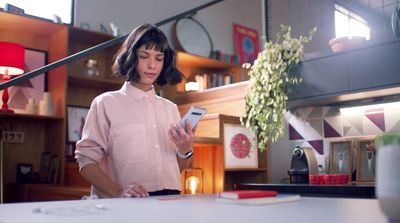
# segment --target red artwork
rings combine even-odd
[[[260,50],[259,47],[259,43],[258,32],[255,30],[241,25],[235,24],[233,24],[234,44],[237,55],[238,54],[239,58],[239,62],[240,64],[247,63],[253,63],[254,61],[257,57]]]
[[[240,159],[242,159],[249,156],[251,145],[250,141],[249,140],[246,135],[240,133],[238,134],[237,134],[231,139],[230,148],[234,156]]]

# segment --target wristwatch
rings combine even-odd
[[[179,157],[183,159],[189,159],[193,154],[193,149],[190,149],[189,151],[184,154],[183,154],[178,151],[176,152]]]

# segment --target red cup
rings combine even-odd
[[[332,174],[333,178],[333,184],[342,184],[342,174]]]
[[[318,175],[317,178],[317,184],[325,184],[324,177],[325,179],[325,174],[320,174],[322,175]]]
[[[335,176],[332,174],[325,174],[324,176],[324,180],[325,184],[335,184]]]
[[[316,175],[309,175],[309,183],[312,184],[317,184],[318,182],[318,176]]]
[[[349,180],[349,174],[342,174],[342,180],[343,184],[348,184]]]

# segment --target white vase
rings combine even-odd
[[[31,98],[29,98],[28,103],[26,105],[25,110],[27,114],[36,114],[37,112],[37,107],[38,107],[35,102],[35,99]]]
[[[384,212],[389,219],[392,220],[400,221],[400,145],[386,145],[377,149],[377,164],[376,168],[377,172],[376,177],[376,196],[379,202],[382,212]]]
[[[39,114],[42,115],[54,115],[54,108],[53,103],[52,101],[50,92],[45,92],[44,91],[43,98],[39,103]]]

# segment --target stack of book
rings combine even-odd
[[[258,205],[273,204],[287,202],[296,201],[300,199],[300,196],[298,195],[279,194],[275,191],[265,190],[239,190],[237,191],[227,191],[218,193],[216,200],[217,202],[237,204],[252,205]]]
[[[211,74],[196,75],[195,77],[195,81],[199,84],[199,90],[201,91],[207,89],[221,86],[230,84],[234,82],[233,79],[234,79],[232,74],[228,73],[213,73]]]
[[[213,51],[210,57],[210,58],[225,62],[225,63],[238,64],[239,64],[239,59],[238,55],[234,54],[229,54],[225,53],[220,50],[217,50]]]

